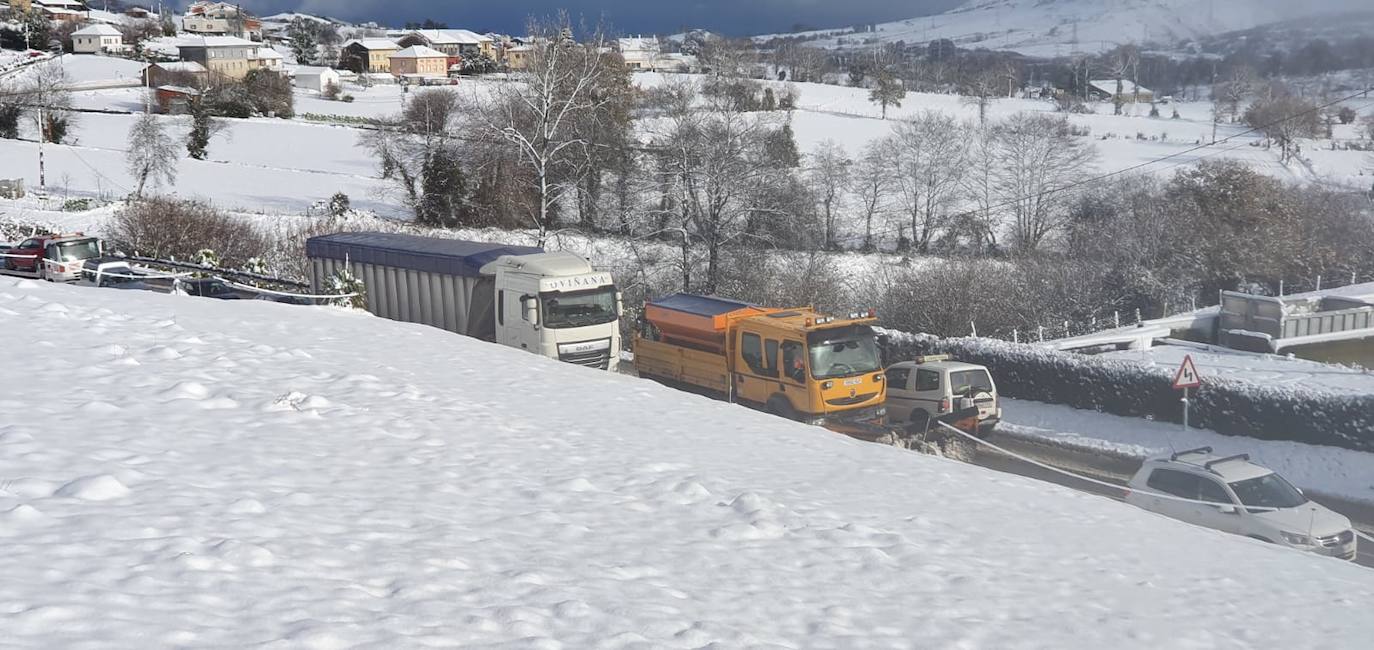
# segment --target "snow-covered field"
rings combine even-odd
[[[876,31],[846,34],[844,30],[775,35],[782,37],[811,37],[810,43],[822,47],[855,47],[873,42],[919,44],[947,38],[964,48],[1016,51],[1030,56],[1059,57],[1081,52],[1090,53],[1105,52],[1125,43],[1173,43],[1177,41],[1250,28],[1322,10],[1330,11],[1341,3],[1321,2],[1292,3],[1281,0],[1156,0],[968,0],[958,7],[944,13],[876,25]]]
[[[1278,472],[1300,487],[1348,499],[1374,502],[1374,454],[1287,441],[1268,441],[1225,435],[1202,429],[1183,430],[1180,425],[1118,416],[1023,400],[1003,399],[1005,422],[998,430],[1003,434],[1091,451],[1103,451],[1139,459],[1170,451],[1210,446],[1220,455],[1248,453],[1254,461]]]
[[[624,376],[600,374],[425,328],[340,311],[97,290],[0,278],[0,322],[9,367],[26,371],[0,394],[0,574],[0,632],[7,647],[421,647],[504,644],[516,647],[994,647],[998,648],[1203,647],[1362,647],[1374,633],[1366,607],[1374,596],[1374,573],[1359,567],[1195,528],[1099,498],[938,458],[856,441]]]

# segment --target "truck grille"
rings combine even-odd
[[[598,350],[594,351],[581,353],[568,353],[560,354],[561,361],[583,366],[604,370],[609,369],[610,352],[607,350]]]
[[[861,394],[849,397],[827,400],[827,404],[834,406],[841,406],[857,404],[865,402],[875,397],[878,393],[870,393],[868,394]]]

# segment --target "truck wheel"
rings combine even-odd
[[[774,398],[770,399],[767,405],[767,411],[772,414],[787,419],[795,421],[799,419],[795,410],[791,405],[789,401],[784,398],[775,396]]]

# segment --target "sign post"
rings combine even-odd
[[[1189,427],[1189,411],[1190,407],[1189,390],[1201,387],[1201,378],[1190,355],[1186,355],[1177,373],[1173,383],[1174,389],[1183,391],[1182,403],[1183,407],[1183,426],[1186,431]]]

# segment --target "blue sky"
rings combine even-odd
[[[686,26],[736,35],[790,31],[797,23],[817,27],[845,26],[857,23],[890,21],[934,13],[958,4],[958,0],[419,0],[239,0],[244,6],[264,16],[281,11],[302,11],[352,21],[372,20],[395,26],[429,17],[456,27],[518,34],[529,16],[550,14],[561,8],[593,24],[603,17],[617,33],[673,33]]]

